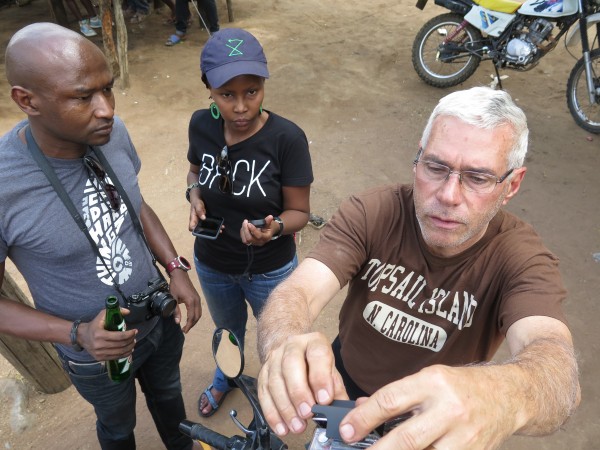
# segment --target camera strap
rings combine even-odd
[[[90,146],[91,150],[98,158],[106,171],[109,175],[117,190],[124,202],[130,214],[131,219],[136,230],[142,239],[146,247],[152,258],[153,265],[158,269],[156,266],[156,259],[148,243],[140,221],[126,192],[106,158],[99,148]]]
[[[100,259],[110,276],[113,282],[113,286],[125,302],[127,297],[123,293],[110,268],[101,253],[96,243],[91,236],[83,218],[79,213],[77,209],[39,147],[32,134],[30,126],[27,126],[25,132],[26,136],[27,146],[32,156],[51,184],[60,199],[69,212],[79,228],[84,234],[88,240],[96,256]],[[103,154],[96,148],[90,147],[98,157],[108,173],[120,194],[128,210],[135,229],[140,235],[152,258],[152,262],[160,277],[165,280],[156,264],[156,259],[148,244],[138,217],[130,201],[123,188]]]
[[[135,229],[136,229],[152,259],[152,263],[161,279],[166,281],[158,267],[156,258],[150,247],[144,232],[143,227],[128,196],[126,191],[123,187],[114,171],[101,150],[97,147],[90,146],[91,150],[98,158],[111,179],[126,206]]]

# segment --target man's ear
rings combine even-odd
[[[521,168],[515,169],[510,177],[509,186],[509,191],[501,204],[506,205],[509,201],[512,198],[516,195],[527,170],[526,166]]]
[[[20,86],[13,86],[11,89],[11,97],[21,110],[29,116],[40,115],[36,105],[35,95],[30,90]]]

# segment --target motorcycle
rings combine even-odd
[[[431,86],[445,88],[457,85],[465,81],[475,72],[481,61],[492,60],[500,88],[502,88],[499,69],[527,71],[536,66],[542,57],[555,48],[562,36],[566,34],[565,45],[581,42],[582,57],[575,64],[568,79],[566,97],[570,112],[578,125],[589,132],[600,133],[600,49],[597,44],[600,33],[600,0],[528,0],[522,3],[516,0],[434,0],[436,4],[452,11],[432,18],[417,32],[412,49],[412,61],[414,68],[421,79]],[[423,10],[428,0],[418,0],[416,6]]]
[[[187,420],[182,421],[179,426],[180,432],[203,444],[218,450],[285,450],[289,447],[271,430],[265,419],[258,399],[256,378],[248,376],[243,374],[244,364],[244,355],[238,340],[234,333],[225,328],[218,328],[213,335],[212,346],[213,356],[217,365],[233,385],[240,389],[251,405],[253,416],[251,423],[246,427],[237,418],[237,410],[230,410],[229,415],[238,429],[243,432],[244,436],[237,435],[230,437],[225,436],[200,424]],[[357,443],[345,444],[339,434],[339,426],[340,422],[350,409],[354,407],[354,401],[335,401],[330,405],[314,405],[313,410],[314,415],[313,419],[316,425],[308,450],[347,450],[367,448],[379,439],[379,434],[373,432]],[[389,430],[394,426],[394,422],[390,422],[387,426]]]

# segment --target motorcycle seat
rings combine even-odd
[[[522,4],[524,2],[513,0],[474,0],[474,4],[475,3],[482,7],[490,10],[504,13],[511,14],[515,13]]]

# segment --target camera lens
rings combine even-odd
[[[177,303],[173,297],[168,293],[159,291],[154,294],[152,299],[152,303],[151,310],[154,315],[159,315],[166,318],[172,315],[176,307]]]

